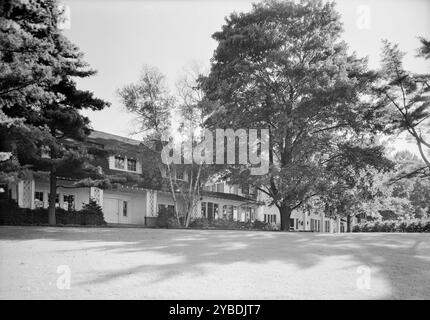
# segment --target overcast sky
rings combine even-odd
[[[244,0],[229,1],[225,0],[151,1],[139,1],[135,0],[123,1],[112,0],[104,1],[95,1],[63,0],[70,11],[70,27],[64,31],[66,36],[85,53],[85,60],[98,72],[97,76],[78,81],[81,88],[92,90],[97,96],[112,103],[111,108],[96,112],[85,112],[92,122],[93,128],[99,130],[130,137],[134,127],[133,116],[127,113],[120,104],[115,92],[119,87],[137,80],[142,64],[157,66],[167,77],[172,89],[183,68],[193,62],[208,65],[217,43],[210,37],[214,32],[220,30],[226,16],[233,12],[250,11],[252,1]],[[381,39],[385,38],[400,45],[401,49],[406,52],[405,67],[414,72],[430,72],[430,62],[415,58],[415,51],[419,44],[417,37],[422,35],[430,39],[430,0],[337,0],[337,8],[341,15],[345,30],[343,38],[349,45],[351,51],[356,51],[359,56],[368,56],[371,67],[378,67],[381,44]],[[414,146],[407,147],[413,150]]]

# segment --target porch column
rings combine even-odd
[[[323,232],[327,231],[325,229],[324,216],[325,216],[324,212],[321,212],[320,215],[321,215],[320,220],[321,221],[320,224],[320,230],[318,231]]]
[[[146,216],[151,217],[156,217],[157,215],[157,191],[153,190],[149,190],[147,191],[146,208]]]
[[[307,227],[307,214],[306,210],[303,210],[303,228],[302,226],[303,231],[308,230],[306,229]]]
[[[22,180],[18,182],[17,189],[17,200],[19,207],[26,208],[34,209],[34,196],[35,184],[34,180]]]

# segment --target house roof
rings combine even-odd
[[[89,136],[90,139],[94,139],[95,140],[99,139],[106,140],[114,140],[116,141],[138,146],[143,142],[141,141],[125,137],[100,131],[94,130],[93,130]]]
[[[234,194],[218,192],[208,191],[202,190],[201,193],[201,195],[211,197],[219,198],[237,201],[246,202],[256,202],[252,199],[251,199],[241,196]]]
[[[126,149],[134,150],[142,155],[140,156],[145,156],[145,152],[142,153],[138,151],[142,151],[149,150],[141,141],[101,131],[93,130],[89,136],[89,140],[100,143],[105,144],[110,141],[116,145],[118,143],[127,145]],[[133,190],[133,188],[150,189],[168,192],[170,192],[170,189],[167,178],[163,178],[160,184],[154,183],[151,181],[125,181],[121,183],[122,186],[118,185],[117,188],[124,190]],[[234,194],[201,190],[201,195],[211,197],[236,201],[247,203],[255,203],[255,200]],[[108,165],[105,162],[103,170],[108,173],[112,174],[121,173],[114,170],[110,170]],[[129,175],[136,175],[133,173],[129,173]],[[140,147],[139,150],[136,150],[136,147]]]

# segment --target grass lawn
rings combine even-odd
[[[430,234],[354,233],[350,234],[288,233],[247,231],[165,230],[134,228],[75,228],[41,227],[0,227],[0,299],[233,299],[430,299]],[[59,277],[64,277],[64,269],[57,268],[64,265],[70,267],[71,281],[70,289],[59,289],[56,284]]]

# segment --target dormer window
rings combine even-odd
[[[127,170],[130,171],[136,172],[137,168],[137,163],[135,159],[127,159]]]
[[[129,172],[138,173],[142,173],[142,169],[140,164],[137,159],[121,155],[118,155],[114,156],[110,156],[109,159],[109,168],[111,169]]]
[[[118,169],[124,170],[125,168],[125,158],[120,156],[115,156],[115,159],[114,166],[117,170]]]

